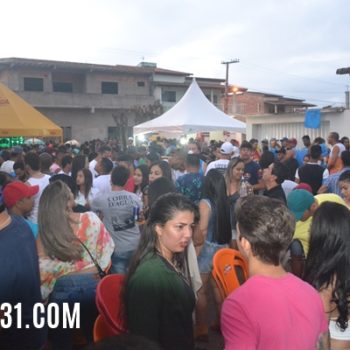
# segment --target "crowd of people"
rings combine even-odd
[[[21,316],[2,307],[0,313],[0,349],[73,349],[80,342],[93,348],[93,326],[98,313],[95,301],[97,282],[107,274],[124,274],[125,278],[122,295],[123,317],[130,335],[162,349],[195,349],[196,341],[207,342],[210,328],[223,334],[226,350],[241,349],[335,349],[350,349],[350,336],[348,303],[350,291],[350,163],[349,139],[331,131],[326,142],[321,136],[313,140],[307,135],[303,136],[301,149],[294,138],[263,140],[212,142],[206,144],[190,139],[187,145],[181,146],[174,140],[158,140],[136,147],[131,137],[125,150],[114,141],[103,142],[99,140],[84,143],[79,147],[48,142],[45,146],[18,146],[0,151],[0,304],[21,305]],[[214,253],[228,247],[239,250],[248,263],[249,279],[223,301],[212,275]],[[64,305],[80,304],[81,326],[78,332],[63,326],[35,328],[33,307],[36,303]],[[208,320],[208,295],[214,295],[216,316],[212,325]],[[15,327],[19,319],[28,327]],[[13,326],[6,326],[10,316]]]

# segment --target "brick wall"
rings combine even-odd
[[[250,115],[267,113],[267,112],[264,108],[264,97],[261,95],[247,92],[240,95],[236,95],[235,97],[236,101],[236,113],[239,114],[243,114]]]

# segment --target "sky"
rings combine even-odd
[[[155,62],[158,67],[191,73],[196,77],[219,78],[225,79],[225,66],[220,62],[238,58],[240,63],[230,64],[229,83],[244,87],[250,90],[276,94],[303,99],[319,106],[340,106],[344,104],[344,92],[350,85],[350,75],[336,75],[336,68],[350,67],[350,0],[222,0],[217,2],[210,0],[33,0],[12,0],[1,2],[1,17],[0,25],[1,35],[0,57],[15,57],[69,61],[102,64],[112,64],[137,65],[140,61]]]

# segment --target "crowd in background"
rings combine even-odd
[[[18,146],[0,151],[0,274],[3,286],[0,290],[0,302],[22,302],[25,322],[32,325],[31,307],[36,302],[81,304],[82,333],[86,342],[91,343],[93,324],[98,314],[95,302],[96,285],[106,273],[127,275],[122,298],[125,309],[125,317],[130,333],[150,339],[165,349],[194,349],[196,341],[208,341],[209,327],[223,333],[226,349],[253,348],[312,349],[319,341],[328,344],[329,327],[332,350],[350,347],[350,331],[348,325],[348,301],[350,290],[350,261],[349,256],[350,228],[350,145],[348,136],[340,139],[338,132],[331,132],[326,140],[305,135],[300,146],[294,138],[243,141],[239,144],[236,140],[204,143],[191,139],[183,147],[176,140],[160,139],[138,146],[129,138],[127,148],[122,150],[116,141],[91,140],[78,146],[58,145],[48,141],[45,146]],[[248,262],[251,278],[223,302],[211,275],[214,253],[228,247],[241,250]],[[75,344],[72,329],[35,329],[30,330],[0,329],[0,342],[15,350],[17,344],[26,344],[27,349],[39,349],[47,343],[54,349],[71,349]],[[217,316],[212,325],[208,324],[208,292],[214,295]],[[279,347],[286,339],[295,345]],[[266,313],[271,309],[271,316],[267,322]],[[294,335],[300,331],[300,338],[297,342]],[[292,323],[287,315],[295,317]],[[194,326],[192,315],[195,310]]]

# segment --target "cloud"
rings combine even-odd
[[[220,61],[236,58],[241,62],[230,66],[230,82],[253,89],[321,100],[327,103],[336,99],[343,100],[345,85],[350,83],[349,76],[337,76],[334,71],[340,67],[350,66],[350,58],[348,14],[350,10],[350,2],[346,0],[288,0],[284,1],[274,0],[224,0],[217,2],[194,0],[73,0],[31,0],[13,0],[2,4],[2,19],[0,29],[3,34],[1,52],[2,57],[25,57],[109,64],[137,64],[143,59],[157,62],[159,67],[189,72],[199,76],[225,78],[225,68]]]

